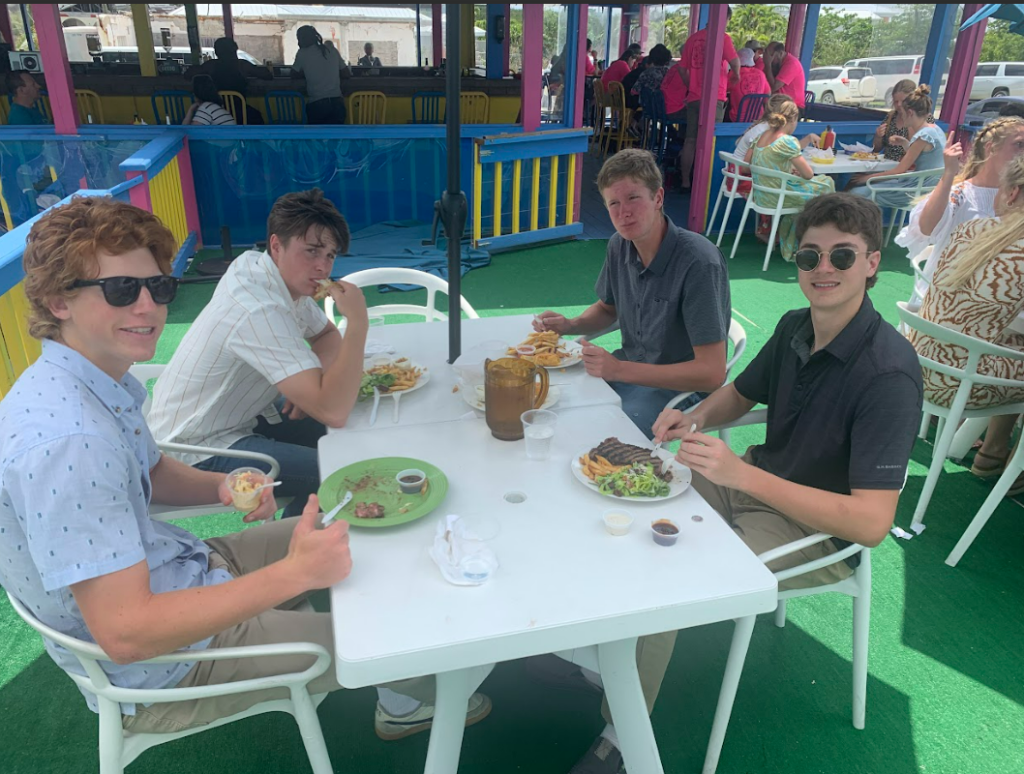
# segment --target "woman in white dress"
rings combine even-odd
[[[963,151],[959,143],[948,144],[944,152],[944,171],[935,189],[914,208],[908,224],[895,239],[896,244],[908,248],[909,258],[914,258],[929,246],[934,247],[923,272],[929,281],[917,280],[910,305],[915,310],[919,308],[938,261],[948,245],[952,232],[961,225],[977,218],[995,216],[994,207],[1002,170],[1006,168],[1010,160],[1024,152],[1024,118],[1006,117],[991,121],[975,138],[971,152],[961,172],[960,167]]]

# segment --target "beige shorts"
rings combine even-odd
[[[697,137],[700,108],[700,100],[695,100],[690,102],[686,106],[686,122],[685,139],[693,139]],[[716,106],[716,123],[722,123],[724,118],[726,102],[719,99]]]

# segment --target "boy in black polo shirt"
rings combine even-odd
[[[874,547],[883,540],[892,524],[920,417],[923,381],[914,348],[875,311],[865,291],[874,285],[880,259],[881,216],[876,204],[841,192],[811,199],[796,221],[798,281],[811,306],[785,314],[768,343],[735,381],[717,390],[688,415],[666,410],[655,425],[655,439],[682,439],[677,458],[692,469],[694,487],[728,522],[755,554],[822,531],[838,539]],[[768,405],[766,441],[739,457],[721,440],[700,431],[738,419],[760,402]],[[842,562],[782,582],[781,588],[811,587],[841,580],[852,572],[848,565]],[[837,546],[830,540],[768,564],[774,572],[835,553]]]
[[[607,257],[595,287],[598,300],[573,320],[551,311],[542,312],[534,323],[535,330],[582,335],[598,334],[618,322],[622,333],[622,348],[613,353],[584,340],[582,357],[588,374],[605,379],[621,397],[623,409],[650,439],[653,425],[668,402],[682,392],[692,393],[679,406],[685,410],[724,383],[728,330],[732,319],[727,267],[719,249],[704,237],[674,225],[663,211],[664,194],[661,172],[650,152],[631,148],[614,155],[603,166],[596,181],[617,232],[608,242]]]

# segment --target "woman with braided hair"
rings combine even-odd
[[[948,144],[944,152],[944,171],[935,189],[914,208],[909,223],[895,239],[896,244],[907,248],[912,259],[929,246],[934,247],[923,273],[930,280],[941,256],[948,245],[953,231],[961,225],[977,218],[995,216],[995,200],[1000,182],[1000,174],[1013,158],[1024,153],[1024,119],[1016,117],[996,118],[981,130],[975,139],[970,154],[960,170],[964,154],[960,143]],[[928,288],[927,282],[918,279],[910,304],[912,308],[918,308]]]
[[[332,43],[324,43],[320,34],[311,25],[303,25],[296,31],[299,48],[291,73],[304,75],[306,80],[307,104],[307,116],[309,124],[344,124],[346,120],[346,110],[341,88],[341,77],[350,75],[349,68]]]

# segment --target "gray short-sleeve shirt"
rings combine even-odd
[[[731,318],[731,302],[727,267],[721,251],[703,236],[678,227],[666,216],[667,233],[654,259],[645,269],[632,242],[616,234],[609,241],[606,259],[595,288],[598,298],[616,309],[622,335],[622,348],[613,354],[619,359],[656,365],[666,365],[694,360],[693,347],[726,341]]]

